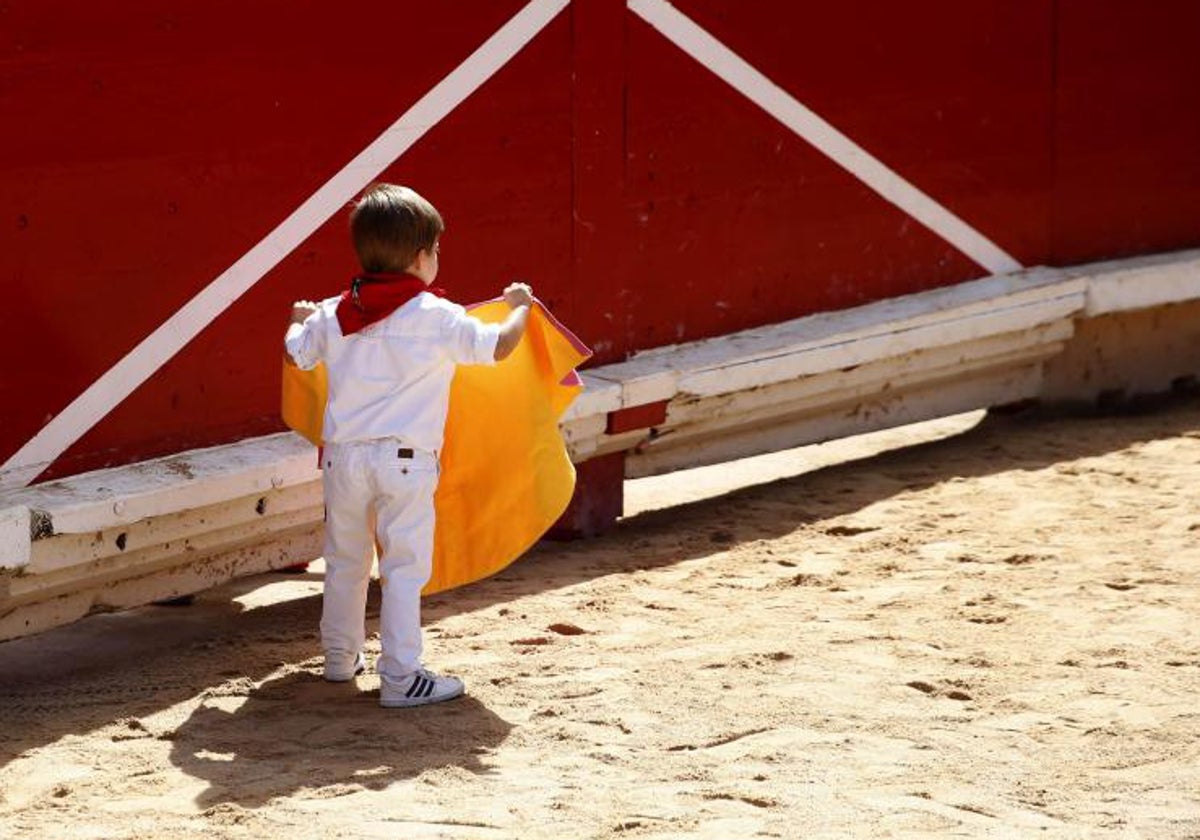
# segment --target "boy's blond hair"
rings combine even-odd
[[[422,250],[431,251],[444,229],[442,217],[432,204],[413,190],[399,185],[380,183],[369,188],[355,204],[350,217],[351,236],[362,268],[367,272],[403,272],[409,268]]]

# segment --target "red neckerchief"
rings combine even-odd
[[[368,273],[354,277],[349,290],[343,292],[336,309],[336,315],[342,334],[347,336],[355,333],[387,317],[422,291],[428,291],[439,296],[444,296],[444,289],[427,287],[421,279],[408,274],[380,273]]]

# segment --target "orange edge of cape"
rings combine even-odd
[[[557,423],[583,386],[575,370],[592,352],[535,300],[522,341],[508,358],[494,366],[459,366],[452,382],[441,462],[442,472],[435,498],[436,526],[432,577],[422,592],[430,594],[470,583],[502,570],[535,544],[564,512],[574,492],[575,472]],[[285,424],[316,445],[320,445],[327,390],[326,372],[322,364],[306,372],[284,361],[281,412]],[[467,307],[472,315],[488,323],[503,322],[510,310],[501,299]]]

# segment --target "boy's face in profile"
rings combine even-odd
[[[421,279],[427,286],[432,284],[436,279],[439,269],[440,241],[435,241],[430,249],[418,251],[416,259],[406,272]]]

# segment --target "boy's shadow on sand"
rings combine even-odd
[[[369,680],[360,677],[359,684],[332,684],[309,672],[294,672],[244,692],[231,683],[209,698],[171,735],[170,761],[189,775],[207,781],[210,787],[196,799],[201,808],[227,802],[255,808],[275,797],[291,795],[302,789],[327,789],[313,796],[347,793],[358,787],[377,790],[438,767],[457,767],[475,773],[487,771],[481,759],[506,739],[512,727],[469,695],[444,703],[410,709],[384,710],[378,707],[378,690],[363,690]],[[232,712],[220,707],[221,697],[245,701]]]

